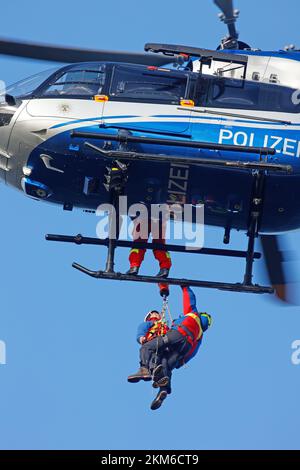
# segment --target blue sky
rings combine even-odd
[[[213,313],[215,323],[206,336],[200,353],[187,367],[174,373],[174,393],[157,413],[151,412],[149,406],[155,396],[149,384],[128,384],[125,377],[137,367],[138,349],[135,339],[136,326],[150,308],[161,307],[155,286],[93,280],[72,269],[72,260],[95,268],[104,263],[105,252],[103,248],[53,244],[44,240],[44,233],[86,234],[94,237],[97,218],[79,211],[64,212],[61,208],[33,201],[0,183],[1,230],[0,235],[1,254],[0,272],[1,286],[0,340],[7,342],[7,365],[0,365],[0,449],[281,449],[300,448],[299,431],[299,405],[300,367],[291,364],[292,342],[300,337],[300,307],[282,307],[267,297],[196,289],[199,308]],[[215,48],[226,30],[217,18],[217,10],[210,0],[181,2],[174,0],[143,2],[135,0],[103,2],[91,0],[86,4],[53,0],[49,5],[33,0],[14,0],[1,5],[1,36],[93,48],[141,51],[145,42],[163,42]],[[283,4],[268,0],[238,0],[235,5],[242,10],[238,26],[243,40],[263,49],[278,49],[289,43],[299,44],[299,1],[288,0]],[[239,281],[242,277],[241,262],[178,254],[173,256],[173,276],[218,280]],[[10,83],[48,68],[49,64],[0,56],[0,79]],[[206,228],[206,246],[221,246],[223,233],[216,229]],[[170,300],[173,317],[181,312],[181,293],[179,288],[173,287]],[[143,266],[143,273],[156,273],[157,265],[149,252]],[[246,235],[234,233],[232,237],[233,247],[241,249],[246,246]],[[127,251],[120,249],[117,255],[118,270],[127,269]],[[299,252],[299,232],[287,235],[292,248]],[[257,279],[265,282],[256,264]],[[300,269],[297,259],[293,267]]]

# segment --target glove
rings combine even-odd
[[[160,283],[159,286],[160,291],[160,295],[163,297],[165,296],[169,296],[169,288],[168,284],[164,283]]]

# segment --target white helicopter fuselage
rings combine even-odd
[[[202,75],[219,79],[227,78],[235,80],[242,86],[248,83],[268,85],[274,96],[274,111],[270,103],[271,95],[264,95],[266,109],[253,108],[251,100],[260,99],[252,89],[238,89],[238,95],[233,97],[237,106],[230,107],[231,95],[222,94],[215,100],[201,107],[201,99],[197,100],[191,91],[200,73],[136,66],[140,70],[159,76],[175,76],[174,80],[186,80],[186,94],[178,96],[178,100],[170,102],[149,99],[149,90],[145,89],[145,100],[140,93],[138,100],[126,98],[121,90],[124,81],[114,85],[114,68],[108,79],[111,84],[106,84],[105,92],[86,97],[63,94],[56,96],[34,93],[28,97],[24,96],[16,106],[2,105],[0,115],[12,114],[8,123],[0,126],[0,175],[5,182],[23,191],[31,197],[61,204],[69,203],[81,207],[95,209],[95,201],[104,198],[104,194],[99,190],[98,196],[86,192],[88,178],[95,177],[95,157],[83,152],[84,141],[80,142],[70,136],[73,130],[83,130],[87,132],[115,132],[122,129],[141,136],[156,136],[181,140],[196,141],[248,147],[268,147],[276,150],[276,156],[268,160],[292,164],[295,176],[299,170],[300,142],[300,121],[298,88],[300,88],[300,63],[289,54],[281,53],[269,56],[248,51],[249,58],[247,68],[212,60],[210,66],[202,64]],[[260,156],[238,154],[230,155],[226,152],[205,152],[200,149],[191,151],[180,148],[180,155],[187,156],[198,155],[228,159],[243,158],[259,160]],[[176,193],[188,197],[189,191],[197,193],[190,181],[183,181],[177,192],[167,169],[168,176],[161,184],[172,188],[167,194],[176,199]],[[179,152],[178,148],[151,147],[151,151],[158,154]],[[281,103],[280,90],[288,90],[290,103]],[[129,74],[133,65],[116,65],[115,67]],[[145,181],[154,177],[157,171],[152,176],[147,168]],[[194,70],[199,70],[199,62],[194,61]],[[283,200],[287,198],[286,189],[282,189]],[[149,151],[149,146],[144,146],[139,151]],[[201,187],[203,182],[199,181],[199,193],[202,198]],[[77,63],[75,73],[81,67]],[[54,79],[46,86],[51,87]],[[58,81],[56,87],[63,86]]]

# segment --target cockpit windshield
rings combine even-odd
[[[57,67],[49,69],[44,71],[17,82],[7,87],[5,92],[15,98],[25,98],[29,96],[48,78],[59,68]]]
[[[102,94],[105,83],[106,75],[106,68],[105,64],[81,64],[80,66],[76,66],[63,71],[62,74],[55,76],[53,81],[50,81],[47,86],[42,92],[42,96],[45,98],[50,97],[64,97],[64,96],[80,98],[80,97],[84,98],[91,97]]]

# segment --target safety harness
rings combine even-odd
[[[161,313],[161,320],[156,323],[160,323],[162,324],[164,329],[161,332],[160,336],[163,338],[168,339],[165,336],[168,330],[169,330],[169,326],[167,316],[166,314],[168,314],[170,323],[171,326],[173,322],[173,320],[169,306],[168,302],[168,298],[165,294],[163,297],[163,301]],[[154,370],[158,363],[158,340],[159,336],[157,333],[156,338],[157,339],[155,357],[153,365],[153,370]]]
[[[168,314],[170,322],[171,325],[173,321],[168,303],[168,299],[167,296],[163,296],[163,303],[161,313],[161,320],[156,321],[148,332],[146,336],[146,340],[147,342],[159,336],[165,336],[169,328],[168,319],[165,317],[167,317],[166,313],[169,313]]]
[[[157,321],[156,321],[146,335],[146,341],[149,341],[158,336],[163,336],[167,333],[168,329],[168,327],[167,323],[161,320]]]

